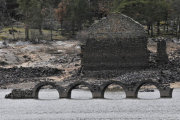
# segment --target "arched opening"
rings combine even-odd
[[[70,98],[75,99],[91,99],[92,98],[92,94],[88,85],[84,84],[75,84],[69,89],[68,93]]]
[[[122,99],[126,98],[126,96],[125,92],[123,88],[120,84],[114,83],[110,83],[108,84],[103,88],[102,93],[104,96],[104,98],[109,99]]]
[[[180,82],[176,82],[174,83],[170,83],[170,88],[174,88],[172,94],[172,98],[175,98],[179,100],[180,98],[180,93],[179,95],[180,91],[180,87],[178,86],[180,86]]]
[[[53,82],[41,82],[39,83],[33,88],[33,92],[32,96],[37,99],[39,98],[40,99],[55,99],[60,98],[59,89],[61,88],[58,86]]]
[[[144,83],[140,85],[137,90],[137,97],[141,99],[156,99],[160,98],[160,92],[157,86],[152,83]]]
[[[55,99],[59,99],[60,95],[59,97],[59,93],[58,90],[54,87],[50,85],[44,85],[44,86],[37,88],[40,89],[36,92],[38,92],[38,99],[42,99],[40,100],[44,99],[48,100],[46,99],[50,100],[51,98],[51,100]]]
[[[180,88],[174,88],[173,92],[172,93],[172,98],[175,98],[179,100],[180,98],[180,93],[179,95],[180,91]]]

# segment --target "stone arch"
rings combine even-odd
[[[83,81],[77,81],[73,83],[69,85],[68,85],[65,91],[66,94],[67,92],[67,98],[71,98],[71,91],[76,87],[79,85],[84,85],[89,88],[89,89],[91,92],[92,94],[91,85]]]
[[[33,95],[32,93],[33,98],[38,98],[38,95],[39,91],[43,86],[50,85],[54,87],[55,87],[55,90],[56,88],[59,94],[59,98],[60,96],[60,89],[61,87],[55,84],[57,83],[53,82],[49,82],[45,81],[47,82],[41,82],[36,85],[35,86],[33,89]]]
[[[135,96],[138,97],[138,92],[142,85],[143,86],[144,84],[148,84],[148,83],[152,84],[158,89],[160,94],[161,94],[162,89],[161,88],[161,84],[154,81],[150,79],[146,80],[144,80],[140,82],[139,82],[134,86]]]
[[[118,81],[109,81],[104,83],[100,86],[102,90],[101,92],[103,99],[104,97],[104,95],[105,91],[109,85],[114,84],[120,85],[123,89],[125,92],[125,94],[127,90],[128,90],[126,86],[126,84],[125,86],[122,82]]]

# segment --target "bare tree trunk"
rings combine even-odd
[[[15,40],[15,36],[14,31],[12,23],[11,25],[13,36],[13,40]]]
[[[52,40],[52,28],[51,30],[51,42]]]
[[[13,36],[13,40],[15,40],[15,36],[13,26],[12,21],[10,21],[12,30]],[[10,19],[11,18],[9,13],[7,9],[5,8],[7,7],[4,7],[5,11],[6,11],[9,18]]]
[[[147,24],[147,25],[147,30],[149,36],[150,34],[149,32],[150,28],[149,24]]]
[[[51,25],[51,42],[52,40],[52,23]]]
[[[151,37],[155,36],[153,34],[153,24],[151,22]]]
[[[27,25],[25,29],[25,40],[29,40],[29,26]]]
[[[180,34],[180,19],[179,22],[179,31],[178,31]]]
[[[80,29],[80,33],[82,30],[82,24],[81,20],[79,25]]]
[[[61,21],[61,35],[63,35],[63,32],[62,27],[63,21]]]
[[[167,21],[167,28],[166,32],[168,33],[169,29],[168,31],[169,28],[169,25]]]
[[[75,33],[75,28],[74,30],[75,24],[73,20],[72,22],[72,33],[73,31],[72,35],[76,34]]]
[[[27,40],[29,40],[29,25],[27,28]]]
[[[178,22],[177,26],[178,24],[177,29],[179,29],[179,31],[178,31],[180,34],[180,14],[178,14],[178,21],[176,22]]]
[[[160,25],[160,21],[158,21],[157,24],[157,35],[161,34],[160,33],[160,29],[159,27]]]
[[[168,12],[166,10],[166,16],[165,14],[166,19],[165,17],[166,21],[167,28],[166,32],[168,33]]]
[[[179,12],[178,14],[178,18],[176,22],[176,37],[178,37],[178,31],[179,19]]]
[[[39,34],[42,35],[42,32],[41,25],[39,25]]]
[[[178,25],[176,25],[176,36],[177,38],[178,30]]]

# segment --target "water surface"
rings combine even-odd
[[[127,120],[131,119],[136,120],[166,120],[170,119],[176,120],[180,120],[180,89],[174,89],[173,98],[169,99],[170,98],[163,99],[159,98],[159,93],[157,90],[152,93],[143,92],[138,95],[139,99],[125,99],[125,92],[106,92],[105,95],[106,99],[92,99],[92,95],[89,91],[73,90],[72,95],[72,99],[58,99],[58,94],[56,90],[42,90],[39,94],[39,99],[4,99],[5,94],[11,93],[11,90],[0,90],[0,120],[85,120]]]

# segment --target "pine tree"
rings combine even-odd
[[[11,17],[11,18],[18,19],[17,16],[18,18],[18,14],[17,9],[19,5],[17,2],[17,0],[6,0],[6,7]]]
[[[7,14],[8,19],[10,19],[10,23],[12,30],[13,36],[14,41],[15,39],[15,35],[13,29],[13,25],[11,17],[9,11],[7,9],[6,5],[6,1],[4,0],[2,0],[0,1],[2,9],[3,10],[6,12],[3,14]]]
[[[36,25],[39,30],[39,34],[41,35],[42,33],[41,29],[41,25],[43,21],[43,16],[41,11],[42,11],[44,3],[44,1],[42,0],[36,1],[38,0],[32,0],[31,10],[32,14],[32,19],[31,17],[32,21],[32,22],[35,27]]]
[[[129,0],[125,0],[119,5],[120,6],[115,8],[117,8],[116,11],[121,12],[133,18],[138,21],[142,22],[145,21],[147,25],[148,31],[149,34],[149,30],[151,27],[151,36],[155,36],[154,35],[153,25],[156,21],[158,26],[157,28],[159,32],[159,22],[164,19],[165,12],[168,10],[168,6],[166,2],[164,1],[160,1],[154,0],[156,1],[148,0],[132,0],[134,1]]]
[[[56,17],[57,18],[59,23],[61,23],[61,35],[63,35],[62,29],[62,25],[65,20],[66,15],[65,17],[66,13],[66,4],[65,0],[63,0],[60,4],[59,2],[58,9],[55,9]]]
[[[29,27],[31,23],[32,25],[32,19],[31,21],[32,15],[32,10],[31,12],[32,8],[31,10],[32,4],[32,0],[18,0],[19,6],[19,11],[22,12],[20,13],[24,15],[25,31],[25,40],[29,40]]]
[[[71,23],[73,35],[75,34],[75,26],[77,25],[78,28],[81,32],[82,26],[82,24],[86,22],[90,22],[92,21],[92,17],[91,15],[89,2],[86,0],[69,0],[67,3],[66,1],[67,5],[67,12],[66,19],[70,21],[71,21]]]
[[[5,11],[4,13],[5,10],[4,9],[6,5],[6,1],[4,0],[0,0],[0,25],[3,25],[3,21],[5,17]]]
[[[42,8],[42,13],[45,20],[49,20],[48,21],[50,25],[51,35],[51,41],[52,39],[52,33],[53,25],[53,21],[56,20],[55,14],[55,10],[54,9],[51,5],[50,3],[48,6],[46,6],[43,10]]]
[[[177,28],[176,32],[176,36],[177,36],[177,32],[179,32],[180,33],[180,0],[174,0],[172,6],[173,12],[173,16],[175,20]],[[178,30],[179,28],[179,31]]]

